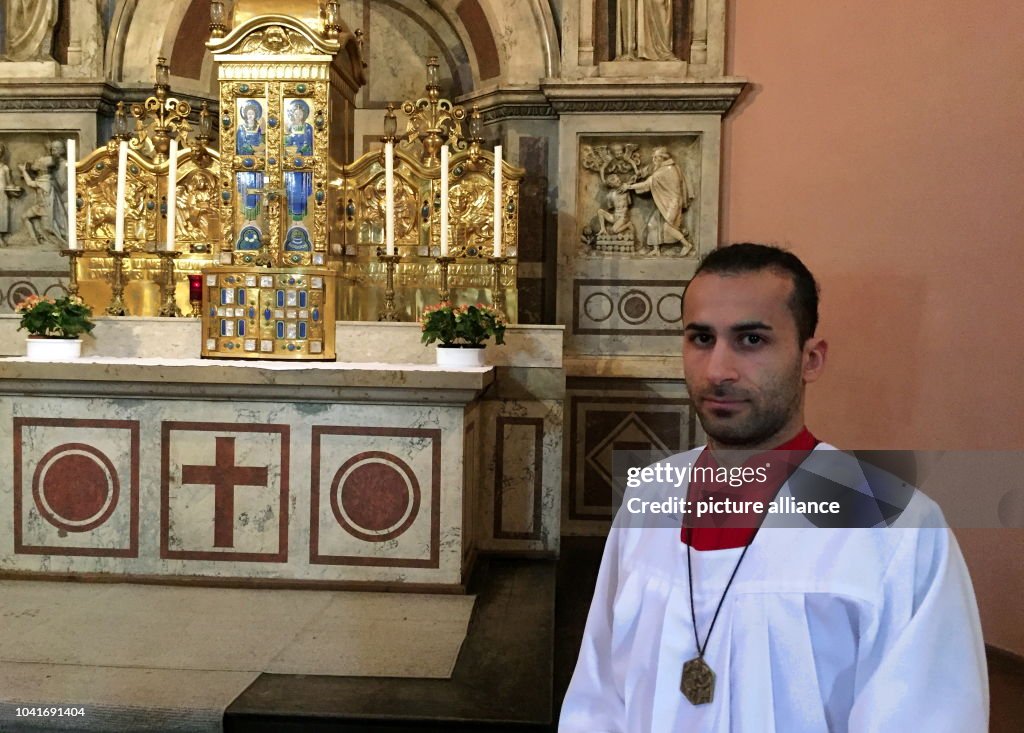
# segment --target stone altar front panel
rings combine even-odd
[[[480,445],[474,391],[433,395],[437,402],[416,405],[413,395],[367,401],[302,400],[302,387],[294,387],[295,401],[285,403],[248,398],[229,401],[208,394],[200,397],[166,384],[161,398],[67,396],[56,382],[52,393],[0,397],[0,423],[6,424],[0,474],[10,477],[11,490],[0,497],[0,572],[82,574],[198,579],[387,584],[461,587],[474,550],[470,506],[478,488]],[[87,380],[88,366],[41,365],[78,371]],[[491,373],[463,375],[470,385]]]

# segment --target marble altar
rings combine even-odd
[[[0,573],[19,576],[64,575],[158,579],[190,583],[230,583],[461,590],[477,551],[486,549],[535,554],[557,552],[562,453],[562,402],[561,327],[510,327],[508,348],[489,347],[492,366],[446,371],[429,363],[434,351],[419,345],[417,324],[341,323],[337,330],[340,362],[289,364],[197,359],[200,323],[191,319],[101,319],[81,361],[60,363],[29,362],[17,355],[23,346],[14,316],[0,317],[0,371],[1,475],[9,477],[10,491],[0,496]]]

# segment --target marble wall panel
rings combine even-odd
[[[562,526],[564,534],[599,534],[606,532],[611,519],[616,491],[623,487],[615,481],[617,452],[631,451],[639,455],[671,455],[692,447],[703,437],[682,381],[673,384],[644,382],[639,380],[596,380],[576,379],[568,391],[566,440],[568,444],[566,490],[564,494]]]
[[[629,116],[591,115],[563,115],[560,121],[560,180],[573,182],[561,188],[559,242],[558,320],[571,325],[566,339],[567,353],[605,361],[631,356],[679,355],[679,307],[682,288],[695,271],[700,256],[717,247],[721,117],[703,114],[650,114]],[[665,146],[686,180],[685,197],[689,201],[682,227],[688,243],[651,244],[649,234],[659,230],[658,211],[649,192],[629,192],[629,205],[622,211],[626,228],[616,235],[616,204],[608,197],[624,195],[614,186],[631,180],[642,185],[655,170],[653,158],[655,147]]]
[[[163,421],[160,427],[161,468],[160,553],[161,558],[208,560],[212,561],[283,562],[287,560],[288,532],[290,429],[288,425],[201,422],[197,421]]]
[[[467,408],[465,416],[465,428],[463,442],[463,485],[468,488],[463,494],[463,567],[467,572],[473,561],[476,550],[479,545],[481,532],[479,516],[481,497],[483,490],[481,475],[482,452],[480,421],[481,409],[479,403],[475,403]]]
[[[130,420],[68,419],[53,417],[18,418],[12,419],[13,459],[12,487],[14,552],[19,554],[106,557],[136,557],[138,552],[139,512],[139,422]]]
[[[573,333],[582,334],[642,336],[682,336],[682,288],[679,283],[651,280],[578,279],[573,282]]]
[[[557,550],[560,531],[560,505],[562,458],[562,400],[506,400],[501,402],[485,400],[481,405],[483,420],[484,463],[480,496],[481,545],[483,549],[551,552]]]
[[[441,430],[435,429],[397,428],[369,428],[358,426],[319,426],[313,426],[310,562],[318,564],[438,568],[439,558],[441,484]]]
[[[542,417],[519,417],[499,416],[496,424],[495,471],[494,538],[499,539],[540,540],[542,533],[541,502],[543,495],[543,438],[544,422]]]

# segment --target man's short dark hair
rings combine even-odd
[[[774,246],[755,243],[738,243],[714,250],[701,261],[694,275],[694,279],[701,274],[736,275],[772,270],[792,278],[794,288],[788,304],[795,319],[800,346],[815,334],[818,321],[819,287],[812,274],[800,259],[790,252]]]

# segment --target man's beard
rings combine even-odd
[[[706,434],[719,446],[736,449],[760,446],[784,429],[799,409],[802,383],[798,372],[786,376],[768,385],[760,394],[760,400],[745,402],[745,414],[720,417],[711,410],[703,410],[697,402],[698,416]],[[722,399],[750,399],[746,393],[720,386],[710,390],[703,396]]]

